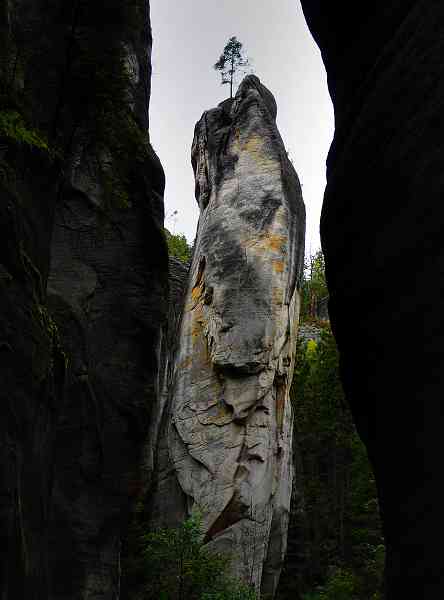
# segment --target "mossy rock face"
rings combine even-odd
[[[0,425],[0,494],[7,499],[0,515],[0,527],[8,553],[0,561],[0,591],[9,598],[72,599],[90,595],[116,595],[119,584],[119,550],[133,502],[147,483],[140,466],[152,407],[157,393],[158,348],[160,329],[167,307],[167,248],[162,231],[164,172],[147,139],[151,40],[148,1],[110,2],[39,0],[9,2],[0,24],[0,122],[0,291],[1,404],[5,413]]]

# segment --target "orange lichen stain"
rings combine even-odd
[[[206,261],[205,256],[202,256],[199,262],[198,271],[195,283],[192,289],[191,294],[192,302],[187,305],[187,309],[191,310],[196,307],[197,304],[204,295],[205,288],[204,273],[206,265]],[[191,303],[191,309],[189,307]]]
[[[274,234],[271,234],[267,235],[267,240],[266,245],[270,250],[277,251],[282,251],[282,247],[286,244],[287,240],[286,236]]]
[[[199,301],[203,294],[204,286],[203,281],[200,285],[193,287],[191,294],[192,300],[196,303]]]
[[[273,260],[272,262],[274,271],[277,273],[282,273],[284,270],[284,261],[282,260]]]
[[[249,249],[256,253],[261,253],[269,251],[281,254],[286,254],[287,238],[286,236],[272,233],[264,233],[256,238],[245,240],[241,242],[242,248]]]

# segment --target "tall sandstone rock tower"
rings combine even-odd
[[[274,595],[285,550],[292,481],[291,451],[292,413],[288,392],[292,377],[299,308],[298,286],[303,265],[305,222],[305,211],[298,177],[288,158],[276,125],[276,101],[256,76],[248,76],[239,87],[236,97],[205,113],[197,124],[192,149],[192,160],[196,182],[196,198],[200,208],[200,218],[183,310],[171,390],[169,424],[164,435],[167,440],[169,459],[176,482],[167,484],[163,476],[159,477],[158,499],[154,511],[158,522],[167,517],[161,515],[166,494],[171,512],[177,516],[197,510],[202,514],[206,542],[212,548],[233,555],[233,573],[267,594]]]

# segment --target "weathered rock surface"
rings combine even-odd
[[[444,571],[442,567],[442,542],[444,535],[442,464],[444,449],[442,398],[444,386],[444,321],[439,299],[443,294],[444,256],[442,238],[444,173],[441,165],[444,148],[443,92],[444,6],[441,2],[424,0],[384,1],[341,6],[324,0],[302,0],[307,21],[322,51],[335,110],[336,130],[328,161],[328,178],[321,227],[330,296],[329,313],[341,355],[344,385],[359,432],[366,444],[376,475],[387,547],[386,590],[388,600],[404,597],[431,599],[444,595]]]
[[[86,152],[72,170],[71,183],[56,214],[52,251],[52,264],[49,282],[50,304],[70,359],[70,369],[66,392],[66,401],[58,430],[53,513],[51,567],[53,571],[53,596],[62,598],[95,597],[116,598],[119,594],[121,540],[125,535],[131,507],[149,484],[150,468],[145,455],[147,436],[157,403],[160,330],[166,311],[166,255],[162,230],[164,173],[152,149],[143,161],[134,156],[131,168],[131,191],[125,207],[107,206],[98,173],[91,174],[92,157]],[[138,47],[125,40],[126,49],[135,73],[134,90],[145,89],[149,81],[145,46]],[[147,125],[145,109],[134,112],[140,124]],[[141,29],[140,36],[148,38],[149,30]]]
[[[48,598],[48,527],[54,458],[54,443],[57,419],[62,401],[65,365],[51,317],[46,309],[46,285],[49,267],[51,233],[59,179],[59,169],[42,148],[31,148],[12,138],[0,134],[0,326],[1,378],[0,401],[1,411],[0,428],[0,594],[4,599],[22,598],[43,600]],[[0,112],[10,107],[5,89],[5,79],[13,89],[15,81],[10,77],[12,54],[16,49],[11,41],[12,36],[38,35],[39,23],[29,24],[19,2],[2,3],[0,18],[0,75],[1,81]],[[26,72],[29,88],[34,83],[32,70]],[[45,73],[40,82],[43,91],[48,81],[49,73]],[[48,48],[41,48],[41,60],[45,60],[49,53]],[[29,100],[35,102],[37,112],[38,99],[30,91]]]
[[[174,257],[169,257],[169,284],[170,292],[168,318],[162,342],[161,363],[161,392],[155,418],[152,422],[152,432],[150,437],[152,441],[151,454],[153,461],[153,483],[145,502],[147,510],[147,519],[152,527],[174,527],[183,522],[187,516],[187,502],[186,497],[178,482],[177,476],[171,460],[168,441],[168,433],[172,417],[172,383],[174,379],[175,361],[179,348],[180,340],[179,333],[189,275],[189,266]]]
[[[298,178],[288,158],[276,126],[276,103],[270,92],[252,75],[243,81],[235,97],[206,112],[196,126],[192,150],[192,159],[196,181],[196,196],[201,212],[182,320],[171,395],[171,422],[168,434],[169,457],[182,495],[175,504],[177,512],[186,499],[185,514],[198,509],[202,514],[205,538],[209,546],[234,555],[233,572],[266,594],[274,594],[285,549],[292,480],[291,455],[291,408],[288,396],[292,375],[299,306],[298,286],[303,262],[305,222],[305,212]]]
[[[148,143],[148,112],[151,38],[148,0],[126,4],[112,1],[102,8],[96,3],[38,2],[13,1],[6,4],[7,22],[0,29],[19,81],[10,80],[31,110],[34,127],[38,127],[54,154],[36,146],[28,150],[8,138],[0,140],[1,188],[0,228],[2,241],[0,343],[2,366],[0,445],[0,528],[3,542],[0,569],[0,596],[5,599],[119,598],[120,547],[135,499],[147,484],[148,474],[144,466],[150,411],[157,397],[161,327],[167,310],[167,251],[162,231],[164,178],[160,163]],[[6,60],[0,64],[2,78],[9,67]]]

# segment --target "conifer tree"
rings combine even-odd
[[[229,39],[218,61],[214,65],[214,69],[220,71],[222,79],[221,84],[230,84],[230,98],[233,98],[233,84],[236,72],[239,68],[249,66],[249,59],[242,54],[242,43],[234,36]]]

